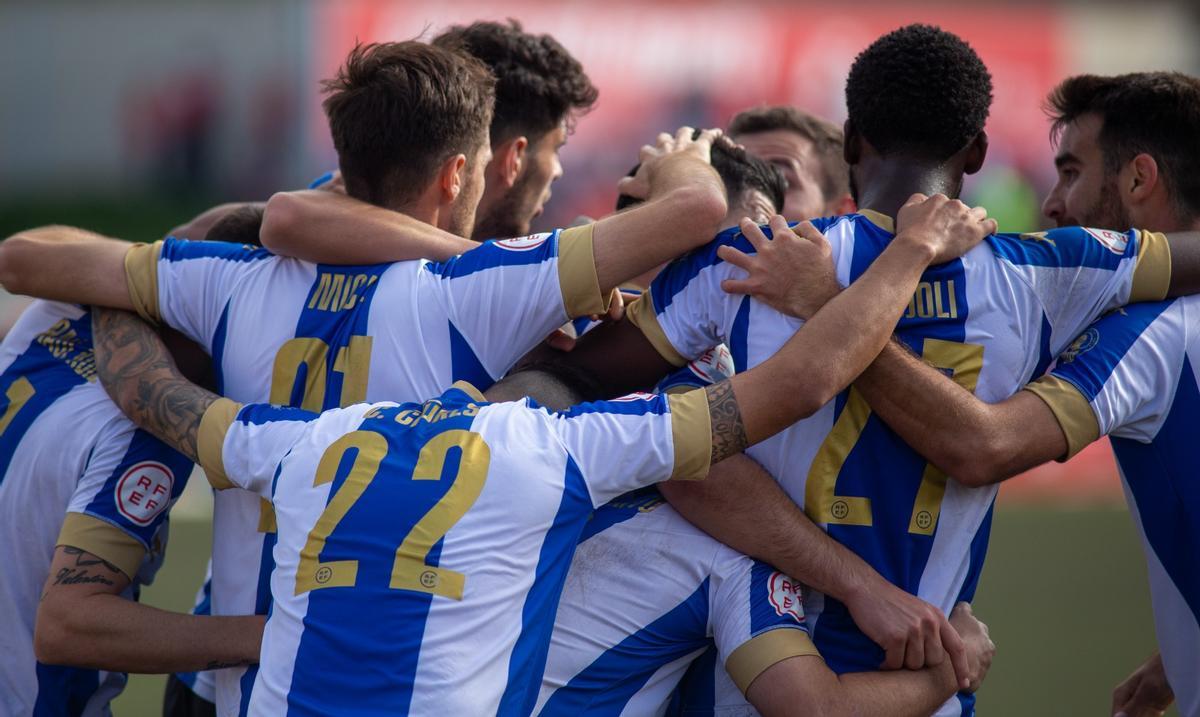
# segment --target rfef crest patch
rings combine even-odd
[[[536,234],[523,237],[497,240],[496,245],[510,251],[528,251],[536,248],[542,245],[549,238],[550,234]]]
[[[767,581],[768,598],[772,606],[780,617],[789,616],[799,622],[804,622],[801,584],[779,571],[773,571]]]
[[[166,509],[171,500],[174,478],[172,471],[166,465],[153,461],[144,461],[129,468],[116,483],[116,504],[121,515],[139,526],[147,526]]]
[[[1119,255],[1123,255],[1127,249],[1128,241],[1128,236],[1124,233],[1110,230],[1102,229],[1085,228],[1084,231],[1095,239],[1113,253]]]

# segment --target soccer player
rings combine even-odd
[[[854,211],[854,202],[850,192],[848,167],[843,157],[843,131],[834,124],[791,106],[757,106],[739,113],[730,121],[727,132],[734,141],[745,147],[748,152],[769,162],[781,170],[787,183],[783,216],[790,221],[801,221],[823,216],[837,216]]]
[[[458,379],[487,387],[552,330],[575,316],[604,312],[607,293],[619,283],[704,241],[726,214],[724,188],[707,160],[714,132],[693,139],[691,127],[673,137],[664,134],[656,147],[643,147],[643,171],[623,185],[650,196],[645,205],[586,227],[483,245],[448,262],[342,267],[309,264],[249,247],[171,240],[153,245],[134,246],[72,230],[51,229],[14,236],[0,245],[0,279],[11,290],[137,310],[178,329],[211,352],[222,392],[244,401],[268,401],[318,410],[375,398],[428,399]],[[468,234],[486,157],[492,79],[477,60],[433,46],[412,42],[358,48],[340,73],[326,106],[348,191],[374,193],[414,218]],[[213,615],[267,614],[269,603],[268,579],[275,520],[269,504],[247,490],[218,493],[214,512]],[[218,708],[234,711],[248,699],[253,672],[237,668],[217,675]],[[362,109],[380,106],[387,97],[403,97],[386,123]]]
[[[186,485],[193,463],[134,425],[120,412],[97,383],[90,310],[76,306],[38,301],[28,307],[0,345],[0,555],[6,568],[0,591],[0,614],[5,617],[0,639],[0,711],[4,714],[107,715],[109,702],[124,688],[126,671],[157,672],[256,662],[263,618],[202,618],[165,612],[134,601],[139,587],[151,582],[165,551],[167,511]]]
[[[274,599],[250,709],[257,714],[299,713],[527,713],[536,699],[553,610],[574,545],[593,508],[622,492],[669,478],[703,478],[709,464],[766,437],[819,406],[854,377],[881,348],[926,265],[960,254],[995,228],[982,211],[937,197],[913,199],[901,214],[902,232],[859,282],[828,302],[772,362],[709,388],[671,397],[638,395],[552,414],[526,401],[490,404],[465,381],[425,403],[374,403],[317,413],[264,405],[240,406],[187,382],[175,371],[152,330],[129,315],[104,312],[98,363],[104,385],[136,422],[203,463],[214,487],[241,486],[273,500],[279,533],[270,588]],[[828,250],[820,236],[810,232],[814,306],[832,292]]]
[[[876,668],[886,655],[871,641],[891,621],[872,609],[877,603],[847,583],[839,560],[813,560],[818,553],[789,546],[810,545],[810,524],[799,515],[797,506],[894,584],[946,611],[973,596],[985,552],[995,489],[949,483],[873,415],[858,390],[850,390],[806,420],[748,452],[780,481],[722,480],[720,468],[700,487],[665,486],[664,494],[683,515],[735,549],[815,582],[805,607],[816,646],[836,673]],[[1092,320],[1106,310],[1131,302],[1187,293],[1198,288],[1194,237],[1132,232],[1120,242],[1079,229],[1061,229],[1042,236],[997,235],[959,260],[928,270],[897,330],[903,341],[986,400],[1004,398],[1040,372]],[[981,168],[988,144],[983,128],[992,97],[990,75],[974,51],[954,34],[916,24],[884,35],[858,56],[848,77],[846,156],[861,213],[815,222],[830,239],[841,282],[852,281],[891,239],[892,212],[912,190],[958,192],[965,175]],[[669,267],[621,321],[593,332],[567,358],[620,391],[623,385],[642,385],[723,340],[730,345],[738,371],[758,364],[800,323],[767,306],[721,290],[742,290],[739,249],[769,263],[775,247],[728,232]],[[904,643],[887,653],[887,665],[918,667],[940,648],[935,639]],[[963,696],[945,705],[942,714],[970,713],[974,698]],[[833,598],[838,590],[853,596],[851,602]]]
[[[1113,692],[1113,714],[1160,714],[1175,698],[1181,715],[1200,715],[1200,576],[1194,558],[1200,550],[1200,521],[1195,516],[1200,497],[1195,488],[1194,431],[1200,396],[1193,362],[1200,333],[1200,299],[1188,297],[1172,301],[1132,305],[1100,319],[1068,345],[1053,370],[1004,401],[987,404],[894,345],[855,384],[874,410],[911,445],[965,486],[989,486],[1049,460],[1065,460],[1102,435],[1110,436],[1130,506],[1146,549],[1159,650]],[[1114,77],[1076,76],[1063,81],[1049,97],[1056,132],[1058,181],[1043,205],[1046,214],[1060,225],[1087,224],[1111,229],[1095,230],[1097,237],[1115,247],[1129,239],[1117,229],[1137,225],[1167,232],[1200,231],[1200,80],[1177,73],[1139,73]]]

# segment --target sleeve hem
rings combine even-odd
[[[70,512],[66,516],[56,543],[57,546],[71,546],[93,554],[114,565],[132,581],[138,572],[146,553],[146,548],[141,542],[124,531],[110,523],[94,516],[82,513]]]
[[[1058,422],[1067,440],[1068,452],[1057,460],[1061,462],[1067,460],[1075,455],[1085,447],[1099,438],[1101,434],[1098,421],[1087,399],[1073,384],[1057,376],[1051,374],[1041,377],[1024,387],[1024,390],[1031,392],[1047,404]]]
[[[709,472],[712,452],[712,436],[711,419],[705,390],[699,389],[680,394],[673,394],[666,397],[671,411],[671,425],[674,456],[674,467],[670,478],[676,480],[697,480],[705,478]]]
[[[662,329],[654,309],[650,289],[626,308],[626,317],[632,324],[638,328],[663,359],[677,367],[684,367],[689,362],[673,346]]]
[[[202,418],[197,437],[197,452],[200,464],[204,470],[209,483],[216,489],[220,490],[235,487],[226,474],[223,459],[223,446],[226,435],[242,406],[228,398],[220,398],[212,403],[205,412]]]
[[[124,257],[125,276],[132,305],[137,313],[145,320],[156,324],[162,322],[159,304],[157,267],[164,243],[160,240],[150,244],[135,244],[130,247]]]
[[[798,656],[821,656],[806,630],[801,627],[782,626],[755,636],[734,650],[725,663],[727,672],[744,695],[754,680],[771,666],[785,659]]]
[[[558,238],[558,273],[565,311],[569,318],[606,313],[609,307],[610,298],[601,294],[594,254],[594,223],[583,226],[560,230]]]

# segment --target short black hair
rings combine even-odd
[[[205,241],[218,241],[257,246],[261,246],[260,233],[265,213],[265,205],[261,203],[248,203],[227,213],[210,227],[205,236]]]
[[[472,156],[487,139],[495,93],[495,80],[488,68],[470,55],[414,41],[356,45],[334,77],[321,85],[328,96],[323,103],[348,195],[357,199],[392,209],[417,197],[432,179],[440,164],[457,153]]]
[[[1097,114],[1102,122],[1099,139],[1107,173],[1114,174],[1138,154],[1145,153],[1155,158],[1178,217],[1185,222],[1200,216],[1200,79],[1177,72],[1143,72],[1112,76],[1080,75],[1068,78],[1058,85],[1047,97],[1046,110],[1052,119],[1051,140],[1057,141],[1063,129],[1084,115]]]
[[[818,179],[825,202],[831,202],[850,192],[848,167],[843,157],[844,135],[842,128],[833,123],[789,105],[770,106],[764,105],[745,110],[734,116],[729,124],[728,135],[737,141],[740,136],[778,130],[792,132],[810,141],[821,167],[821,175]]]
[[[734,204],[750,191],[759,191],[769,199],[776,213],[782,212],[787,184],[785,179],[778,168],[724,139],[720,139],[713,144],[711,151],[711,164],[723,181],[730,205]],[[620,194],[615,209],[619,211],[643,201],[628,195]],[[636,165],[627,176],[633,176],[641,165]]]
[[[913,24],[898,29],[879,38],[857,56],[850,70],[845,91],[849,123],[881,154],[910,153],[924,159],[944,160],[965,148],[984,128],[993,98],[991,74],[975,51],[959,37],[934,26]]]
[[[576,114],[588,111],[597,100],[598,92],[577,60],[552,36],[526,33],[518,21],[510,19],[507,23],[479,22],[451,27],[432,40],[433,45],[461,49],[486,64],[497,78],[495,110],[490,129],[492,145],[525,134],[532,143]]]

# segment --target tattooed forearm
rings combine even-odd
[[[712,443],[711,464],[715,465],[729,456],[742,452],[747,446],[747,438],[740,410],[729,380],[705,388],[710,413],[712,432]]]
[[[151,327],[134,315],[127,312],[93,308],[93,329],[95,353],[100,380],[114,401],[135,423],[194,460],[197,456],[196,438],[199,426],[205,411],[217,396],[189,382],[180,374],[163,342]]]

